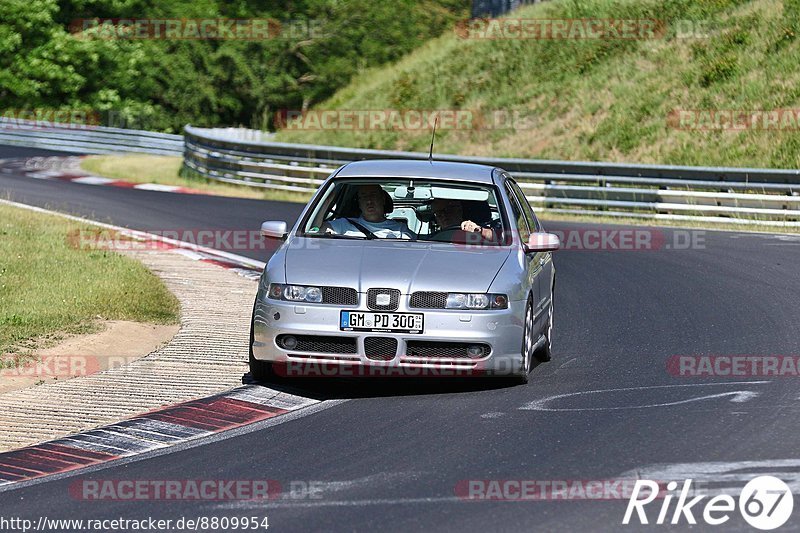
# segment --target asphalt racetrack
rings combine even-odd
[[[534,368],[529,385],[515,387],[474,379],[446,382],[437,379],[384,381],[320,380],[292,385],[302,392],[324,399],[347,400],[276,425],[266,425],[196,446],[0,493],[3,516],[65,518],[155,518],[268,516],[273,531],[515,531],[642,530],[646,526],[621,526],[628,499],[557,498],[553,501],[518,501],[510,481],[581,481],[643,478],[666,480],[708,475],[717,488],[739,490],[748,478],[771,472],[797,487],[800,480],[800,379],[796,376],[677,376],[674,364],[676,356],[800,355],[800,237],[650,228],[657,246],[647,250],[581,250],[581,230],[614,231],[621,227],[552,222],[546,228],[574,238],[572,246],[555,254],[557,282],[553,361]],[[296,204],[136,190],[28,178],[0,173],[0,197],[141,230],[196,229],[257,230],[264,219],[295,220],[302,206]],[[226,501],[80,501],[69,494],[70,485],[81,479],[114,480],[196,479],[276,479],[284,489],[295,488],[295,497],[268,502]],[[501,498],[468,501],[464,486],[485,493],[489,479],[507,490]],[[752,531],[737,512],[724,527],[703,525],[701,508],[695,530]],[[36,156],[36,150],[4,147],[0,158]],[[235,253],[266,261],[268,250],[242,250]],[[678,525],[648,526],[657,530],[687,530],[685,518]],[[785,530],[799,530],[798,504]],[[657,518],[659,503],[647,508],[651,523]],[[301,489],[314,486],[313,495]]]

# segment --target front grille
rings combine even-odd
[[[322,293],[323,303],[328,304],[344,305],[349,306],[354,306],[358,305],[358,294],[355,289],[342,287],[322,287]]]
[[[358,362],[359,358],[356,354],[355,356],[339,355],[320,355],[296,354],[290,353],[287,357],[310,361],[319,360],[329,360],[351,362]]]
[[[365,354],[369,360],[384,361],[390,361],[396,356],[398,343],[397,339],[381,337],[368,337],[364,339]]]
[[[279,335],[276,340],[277,344],[284,349],[299,352],[312,352],[338,354],[357,354],[357,346],[356,339],[351,337],[326,336],[304,335]],[[298,343],[293,347],[288,347],[284,344],[287,337],[294,337]]]
[[[379,311],[396,311],[399,305],[400,291],[396,289],[391,289],[379,288],[377,289],[369,289],[367,294],[368,298],[367,303],[369,309]],[[385,305],[377,305],[377,296],[383,294],[388,294],[390,299],[389,304]]]
[[[410,302],[410,308],[442,309],[446,308],[447,297],[448,293],[444,292],[416,292],[411,295]]]
[[[473,346],[480,346],[483,350],[483,354],[477,359],[485,357],[490,353],[491,349],[489,345],[477,343],[447,342],[425,341],[408,341],[406,349],[406,357],[433,358],[470,358],[467,352],[468,347]]]

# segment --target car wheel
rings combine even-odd
[[[534,337],[533,304],[532,299],[530,296],[527,303],[524,322],[523,337],[521,350],[522,364],[518,375],[515,376],[515,381],[520,384],[528,383],[530,373],[532,365],[532,354],[535,341]]]
[[[256,359],[253,354],[254,332],[254,313],[251,319],[251,324],[249,342],[249,366],[251,378],[255,381],[265,381],[274,377],[274,373],[272,363],[268,361],[263,361]]]
[[[552,292],[549,306],[547,322],[545,328],[545,343],[533,354],[539,362],[549,362],[552,358],[552,345],[553,319],[554,308],[553,299],[554,294]]]

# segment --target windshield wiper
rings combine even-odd
[[[337,239],[363,240],[366,240],[367,238],[363,236],[351,235],[338,234],[332,233],[305,233],[300,236],[314,238]]]

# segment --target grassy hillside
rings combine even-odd
[[[794,168],[800,167],[800,131],[686,131],[669,126],[668,115],[675,109],[771,110],[781,108],[800,108],[800,47],[796,33],[800,22],[795,10],[777,0],[557,0],[519,10],[512,16],[536,18],[652,18],[667,21],[664,37],[648,40],[480,40],[459,38],[453,30],[396,63],[367,72],[319,107],[327,109],[462,109],[487,113],[498,110],[527,117],[528,128],[444,130],[437,136],[437,152],[579,160],[598,160],[703,165],[763,166]],[[426,150],[430,132],[420,130],[380,131],[283,131],[278,138],[283,141],[419,150]],[[688,19],[708,34],[688,38],[675,30]]]

